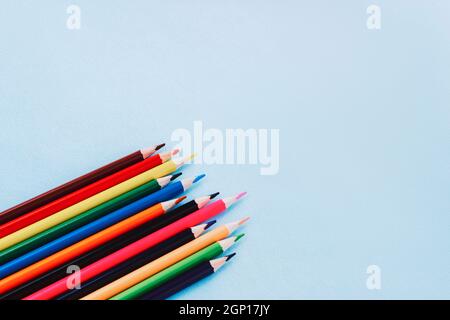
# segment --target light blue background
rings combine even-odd
[[[279,128],[281,136],[280,171],[277,176],[260,176],[258,166],[189,166],[184,176],[205,172],[209,177],[189,195],[201,195],[219,190],[225,196],[245,189],[250,195],[219,221],[226,222],[251,214],[252,220],[245,229],[247,235],[236,249],[238,256],[219,274],[176,296],[180,298],[342,299],[419,298],[450,298],[449,216],[450,1],[432,1],[255,1],[33,1],[5,0],[0,3],[0,207],[4,209],[139,148],[164,141],[170,146],[169,136],[175,128],[191,129],[194,120],[203,120],[205,128]],[[382,29],[374,32],[366,28],[366,7],[374,2],[382,9]],[[382,290],[372,292],[366,288],[366,267],[372,264],[380,266],[382,273]],[[73,3],[81,7],[82,30],[72,32],[66,28],[67,6]]]

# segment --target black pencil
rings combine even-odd
[[[178,276],[172,279],[160,286],[150,291],[139,298],[139,300],[163,300],[182,290],[203,279],[216,272],[227,262],[236,254],[234,253],[229,255],[219,258],[203,262],[197,266]]]

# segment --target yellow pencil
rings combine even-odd
[[[142,185],[150,180],[159,178],[167,175],[175,171],[185,163],[190,160],[193,156],[182,159],[173,159],[166,162],[112,187],[95,195],[39,221],[8,235],[0,240],[0,251],[22,241],[78,215],[111,199]]]
[[[247,218],[224,225],[215,229],[155,260],[132,272],[101,288],[80,299],[83,300],[106,300],[142,281],[185,258],[206,247],[217,241],[224,239],[240,226],[248,220]]]

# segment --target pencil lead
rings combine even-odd
[[[227,258],[226,259],[226,261],[228,261],[233,258],[236,254],[237,253],[232,253],[223,257]]]
[[[239,241],[241,238],[245,236],[245,233],[240,233],[242,234],[237,235],[235,239],[235,242]]]
[[[246,192],[242,192],[240,193],[236,196],[236,200],[238,200],[243,197],[248,193]]]
[[[185,198],[186,200],[186,196],[181,196],[183,197],[179,197],[179,198],[175,200],[175,204],[177,204],[184,200]]]
[[[217,220],[213,220],[206,223],[205,231],[206,230],[208,229],[217,222]]]
[[[156,151],[157,151],[166,145],[167,144],[163,143],[158,145],[153,149]]]
[[[210,195],[209,196],[210,199],[214,199],[216,196],[220,194],[220,192],[215,192],[217,193],[214,193]]]
[[[247,217],[243,218],[243,219],[239,221],[239,225],[242,225],[247,222],[250,218],[251,217]]]
[[[178,148],[176,148],[171,151],[171,155],[173,156],[179,153],[180,151],[180,149]]]
[[[197,156],[197,155],[196,153],[192,153],[192,154],[186,157],[185,158],[185,162],[187,162],[191,160]]]
[[[199,175],[196,177],[195,178],[193,181],[193,183],[195,183],[199,181],[206,176],[206,174],[203,174]]]
[[[183,174],[180,172],[178,173],[176,173],[171,176],[170,181],[172,181],[179,177],[179,176]]]

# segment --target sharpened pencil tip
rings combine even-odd
[[[165,146],[165,143],[161,143],[163,144],[160,144],[155,147],[155,151],[159,150],[160,149]]]
[[[235,241],[236,242],[240,240],[241,238],[245,236],[245,233],[240,233],[242,234],[237,235]]]
[[[216,196],[220,194],[220,192],[215,192],[217,193],[214,193],[210,195],[209,194],[210,199],[214,199]]]
[[[199,181],[206,176],[206,174],[202,174],[196,177],[195,178],[193,181],[193,183],[195,183]]]
[[[240,220],[238,224],[241,225],[245,224],[250,218],[251,217],[247,217],[243,218],[242,220]]]
[[[187,163],[188,163],[194,158],[195,154],[192,154],[188,156],[175,159],[172,159],[172,160],[176,166],[176,168],[178,168],[182,166]]]
[[[194,158],[196,157],[196,153],[194,153],[190,154],[188,157],[187,155],[184,159],[183,158],[184,162],[188,162]]]
[[[175,202],[177,204],[184,200],[185,198],[186,200],[186,196],[181,196],[183,197],[179,197]]]
[[[223,257],[226,257],[226,261],[228,261],[233,258],[236,254],[237,253],[232,253]]]
[[[173,156],[179,153],[180,151],[180,149],[178,148],[174,149],[171,151],[171,156]]]
[[[236,197],[236,200],[238,200],[245,196],[247,193],[248,192],[243,192],[239,193]]]
[[[180,172],[178,173],[177,173],[173,175],[172,176],[170,180],[172,181],[179,177],[179,176],[183,174]]]
[[[208,229],[217,222],[217,220],[213,220],[206,223],[205,231],[206,230]]]

